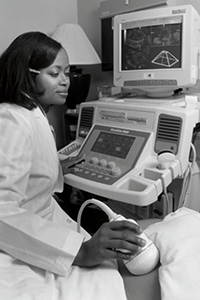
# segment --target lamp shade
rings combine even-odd
[[[83,30],[80,25],[76,24],[70,24],[66,23],[58,26],[52,36],[52,38],[59,42],[67,52],[69,57],[69,61],[70,65],[83,65],[100,64],[101,62],[100,58],[99,57],[91,43]]]
[[[89,91],[91,78],[90,74],[82,74],[82,69],[76,69],[75,66],[78,65],[85,65],[100,64],[101,62],[99,57],[91,43],[83,30],[80,25],[76,24],[67,24],[58,25],[52,36],[52,38],[59,42],[66,51],[68,55],[69,59],[70,69],[70,86],[68,92],[68,96],[66,100],[66,104],[69,109],[76,109],[77,105],[86,100]]]

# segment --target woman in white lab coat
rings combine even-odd
[[[71,291],[74,282],[83,283],[87,299],[93,299],[85,286],[87,282],[91,285],[97,273],[103,270],[98,280],[98,285],[101,284],[101,276],[108,285],[103,299],[113,299],[125,299],[124,291],[113,291],[113,287],[109,289],[109,280],[105,275],[111,272],[119,281],[118,287],[122,284],[115,269],[111,263],[112,259],[128,259],[138,250],[138,246],[144,246],[144,241],[137,236],[142,232],[139,227],[129,222],[120,222],[106,223],[96,232],[92,238],[82,229],[82,234],[76,233],[76,224],[58,205],[52,195],[56,192],[61,192],[63,188],[63,180],[62,171],[58,158],[55,142],[47,119],[46,113],[51,105],[60,105],[65,102],[70,83],[69,78],[69,64],[68,55],[59,43],[39,32],[30,32],[18,36],[0,58],[0,295],[1,299],[27,299],[80,299],[80,294]],[[129,250],[131,254],[125,254],[111,249],[121,248]],[[96,299],[101,296],[103,289],[99,288],[101,292],[94,294]],[[79,289],[82,299],[84,299],[83,291]],[[85,275],[92,273],[90,279]],[[83,271],[84,277],[79,276]],[[94,289],[93,293],[97,287],[94,283]]]

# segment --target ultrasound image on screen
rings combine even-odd
[[[173,23],[175,24],[170,24],[139,27],[131,28],[122,30],[122,70],[147,69],[172,68],[181,68],[181,45],[182,23]]]
[[[105,132],[101,132],[95,142],[91,150],[91,151],[111,156],[116,157],[123,159],[125,159],[129,151],[135,140],[135,137],[125,136],[118,134],[113,134]]]

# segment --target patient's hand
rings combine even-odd
[[[84,161],[85,157],[85,155],[78,155],[73,157],[69,157],[65,159],[60,161],[60,162],[62,169],[64,175],[70,173],[72,173],[76,171],[75,166],[77,164],[83,161]]]
[[[96,266],[102,263],[106,260],[111,259],[123,259],[127,260],[131,258],[131,256],[137,253],[140,247],[145,246],[146,241],[139,237],[142,232],[141,228],[136,224],[126,221],[115,221],[117,222],[104,223],[91,239],[83,243],[75,259],[73,264],[83,267],[91,267]],[[120,249],[125,250],[130,253],[125,253],[115,250]]]

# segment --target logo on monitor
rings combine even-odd
[[[177,10],[172,10],[172,14],[182,14],[186,13],[186,9],[175,9]]]

